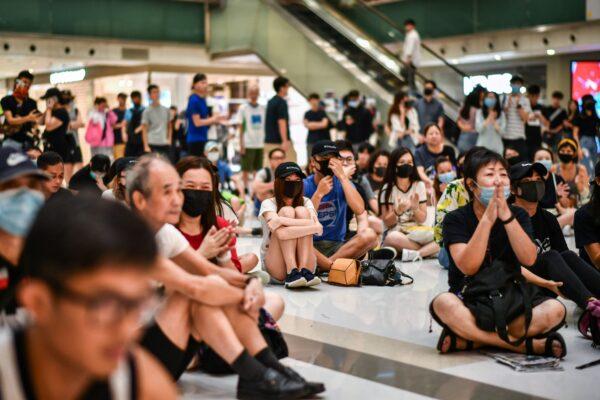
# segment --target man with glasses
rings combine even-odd
[[[177,395],[175,387],[164,369],[144,350],[134,345],[140,326],[153,303],[152,291],[148,278],[156,263],[157,250],[153,235],[143,220],[118,204],[88,197],[64,197],[50,202],[40,211],[25,241],[20,263],[28,279],[23,281],[18,290],[18,298],[31,317],[32,322],[21,329],[0,329],[0,397],[4,399],[31,399],[39,397],[59,399],[91,398],[120,400],[141,398],[156,399],[175,399]]]
[[[254,210],[255,216],[257,216],[262,202],[266,199],[274,196],[274,172],[280,164],[284,162],[286,158],[286,154],[284,150],[278,147],[271,150],[268,155],[269,165],[263,168],[257,172],[251,187],[254,199]]]
[[[1,107],[4,112],[5,120],[0,131],[5,135],[2,145],[4,147],[12,147],[22,151],[26,151],[34,147],[34,141],[28,134],[33,128],[35,124],[41,122],[42,116],[37,107],[36,101],[29,97],[29,89],[33,81],[34,77],[29,71],[25,70],[19,73],[14,83],[13,93],[6,96],[0,100]]]
[[[304,179],[304,195],[312,200],[314,206],[317,211],[319,221],[323,227],[323,234],[314,238],[314,245],[317,258],[317,264],[320,269],[328,271],[335,260],[339,258],[351,258],[358,259],[377,246],[378,241],[376,232],[368,226],[360,230],[349,241],[345,241],[347,229],[347,212],[348,208],[356,215],[362,215],[365,211],[365,205],[360,195],[346,173],[337,146],[331,141],[320,141],[313,145],[310,161],[314,174]]]

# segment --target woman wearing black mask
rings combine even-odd
[[[389,162],[390,152],[383,150],[379,150],[374,152],[371,156],[369,161],[368,172],[367,178],[370,184],[373,191],[377,193],[381,188],[383,184],[386,170]]]
[[[313,243],[313,235],[322,235],[322,227],[319,222],[311,199],[303,196],[303,182],[304,174],[298,165],[292,162],[285,162],[278,166],[275,172],[274,189],[275,196],[263,201],[259,212],[259,218],[263,226],[263,241],[261,247],[261,259],[263,267],[275,280],[284,283],[286,288],[294,288],[318,285],[322,281],[314,275],[316,267],[316,258]]]
[[[557,148],[559,163],[553,166],[552,171],[562,178],[569,188],[569,195],[570,203],[568,207],[575,208],[584,200],[589,196],[589,176],[585,167],[578,162],[579,147],[576,141],[572,139],[565,138],[560,141]]]
[[[218,198],[218,178],[213,166],[207,158],[191,156],[184,158],[177,163],[176,168],[182,179],[184,199],[183,207],[179,223],[177,227],[187,239],[191,247],[207,258],[223,267],[236,269],[241,272],[245,273],[253,269],[258,263],[258,258],[252,253],[238,256],[235,246],[236,242],[235,229],[228,221],[216,214],[222,206]]]
[[[402,251],[402,261],[413,261],[437,254],[439,247],[433,240],[433,227],[423,226],[427,219],[427,198],[425,184],[421,181],[416,168],[412,152],[406,148],[401,148],[393,151],[391,155],[383,186],[378,196],[379,214],[389,231],[382,245],[394,247],[398,252]]]

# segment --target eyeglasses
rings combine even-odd
[[[342,162],[343,165],[350,165],[355,164],[355,160],[353,156],[348,156],[350,157],[341,157],[339,158]]]
[[[56,295],[73,302],[81,305],[85,308],[91,323],[101,326],[113,326],[121,322],[126,318],[135,317],[140,325],[144,325],[152,319],[158,308],[159,304],[159,297],[155,292],[151,292],[147,295],[143,297],[135,299],[127,298],[117,294],[108,292],[90,296],[80,293],[57,282],[53,281],[48,283],[51,287]]]

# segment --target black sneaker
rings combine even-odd
[[[260,380],[246,380],[239,377],[237,388],[237,399],[249,400],[253,399],[258,400],[263,400],[298,399],[306,396],[309,392],[309,388],[307,384],[290,378],[268,367]]]
[[[300,271],[301,275],[307,280],[306,286],[311,287],[311,286],[315,286],[321,283],[321,279],[313,274],[311,271],[303,267]]]
[[[287,276],[285,280],[285,287],[288,288],[293,288],[306,287],[307,285],[307,281],[305,277],[296,269],[293,269]]]
[[[375,250],[371,250],[369,253],[369,259],[377,259],[392,260],[396,258],[397,256],[397,252],[394,248],[390,247],[379,247],[381,248]]]
[[[318,382],[311,382],[307,381],[300,375],[294,370],[286,366],[284,373],[287,377],[295,381],[301,382],[307,385],[309,392],[305,397],[310,397],[325,391],[325,384]]]

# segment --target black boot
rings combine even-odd
[[[290,378],[282,374],[271,368],[267,368],[260,380],[247,380],[240,377],[238,381],[237,392],[237,398],[241,400],[274,400],[299,399],[309,394],[309,388],[307,384]]]
[[[309,397],[321,393],[325,391],[325,384],[318,382],[313,382],[307,381],[293,369],[288,367],[285,367],[284,375],[293,380],[299,382],[306,384],[309,390],[308,394],[305,396]]]

